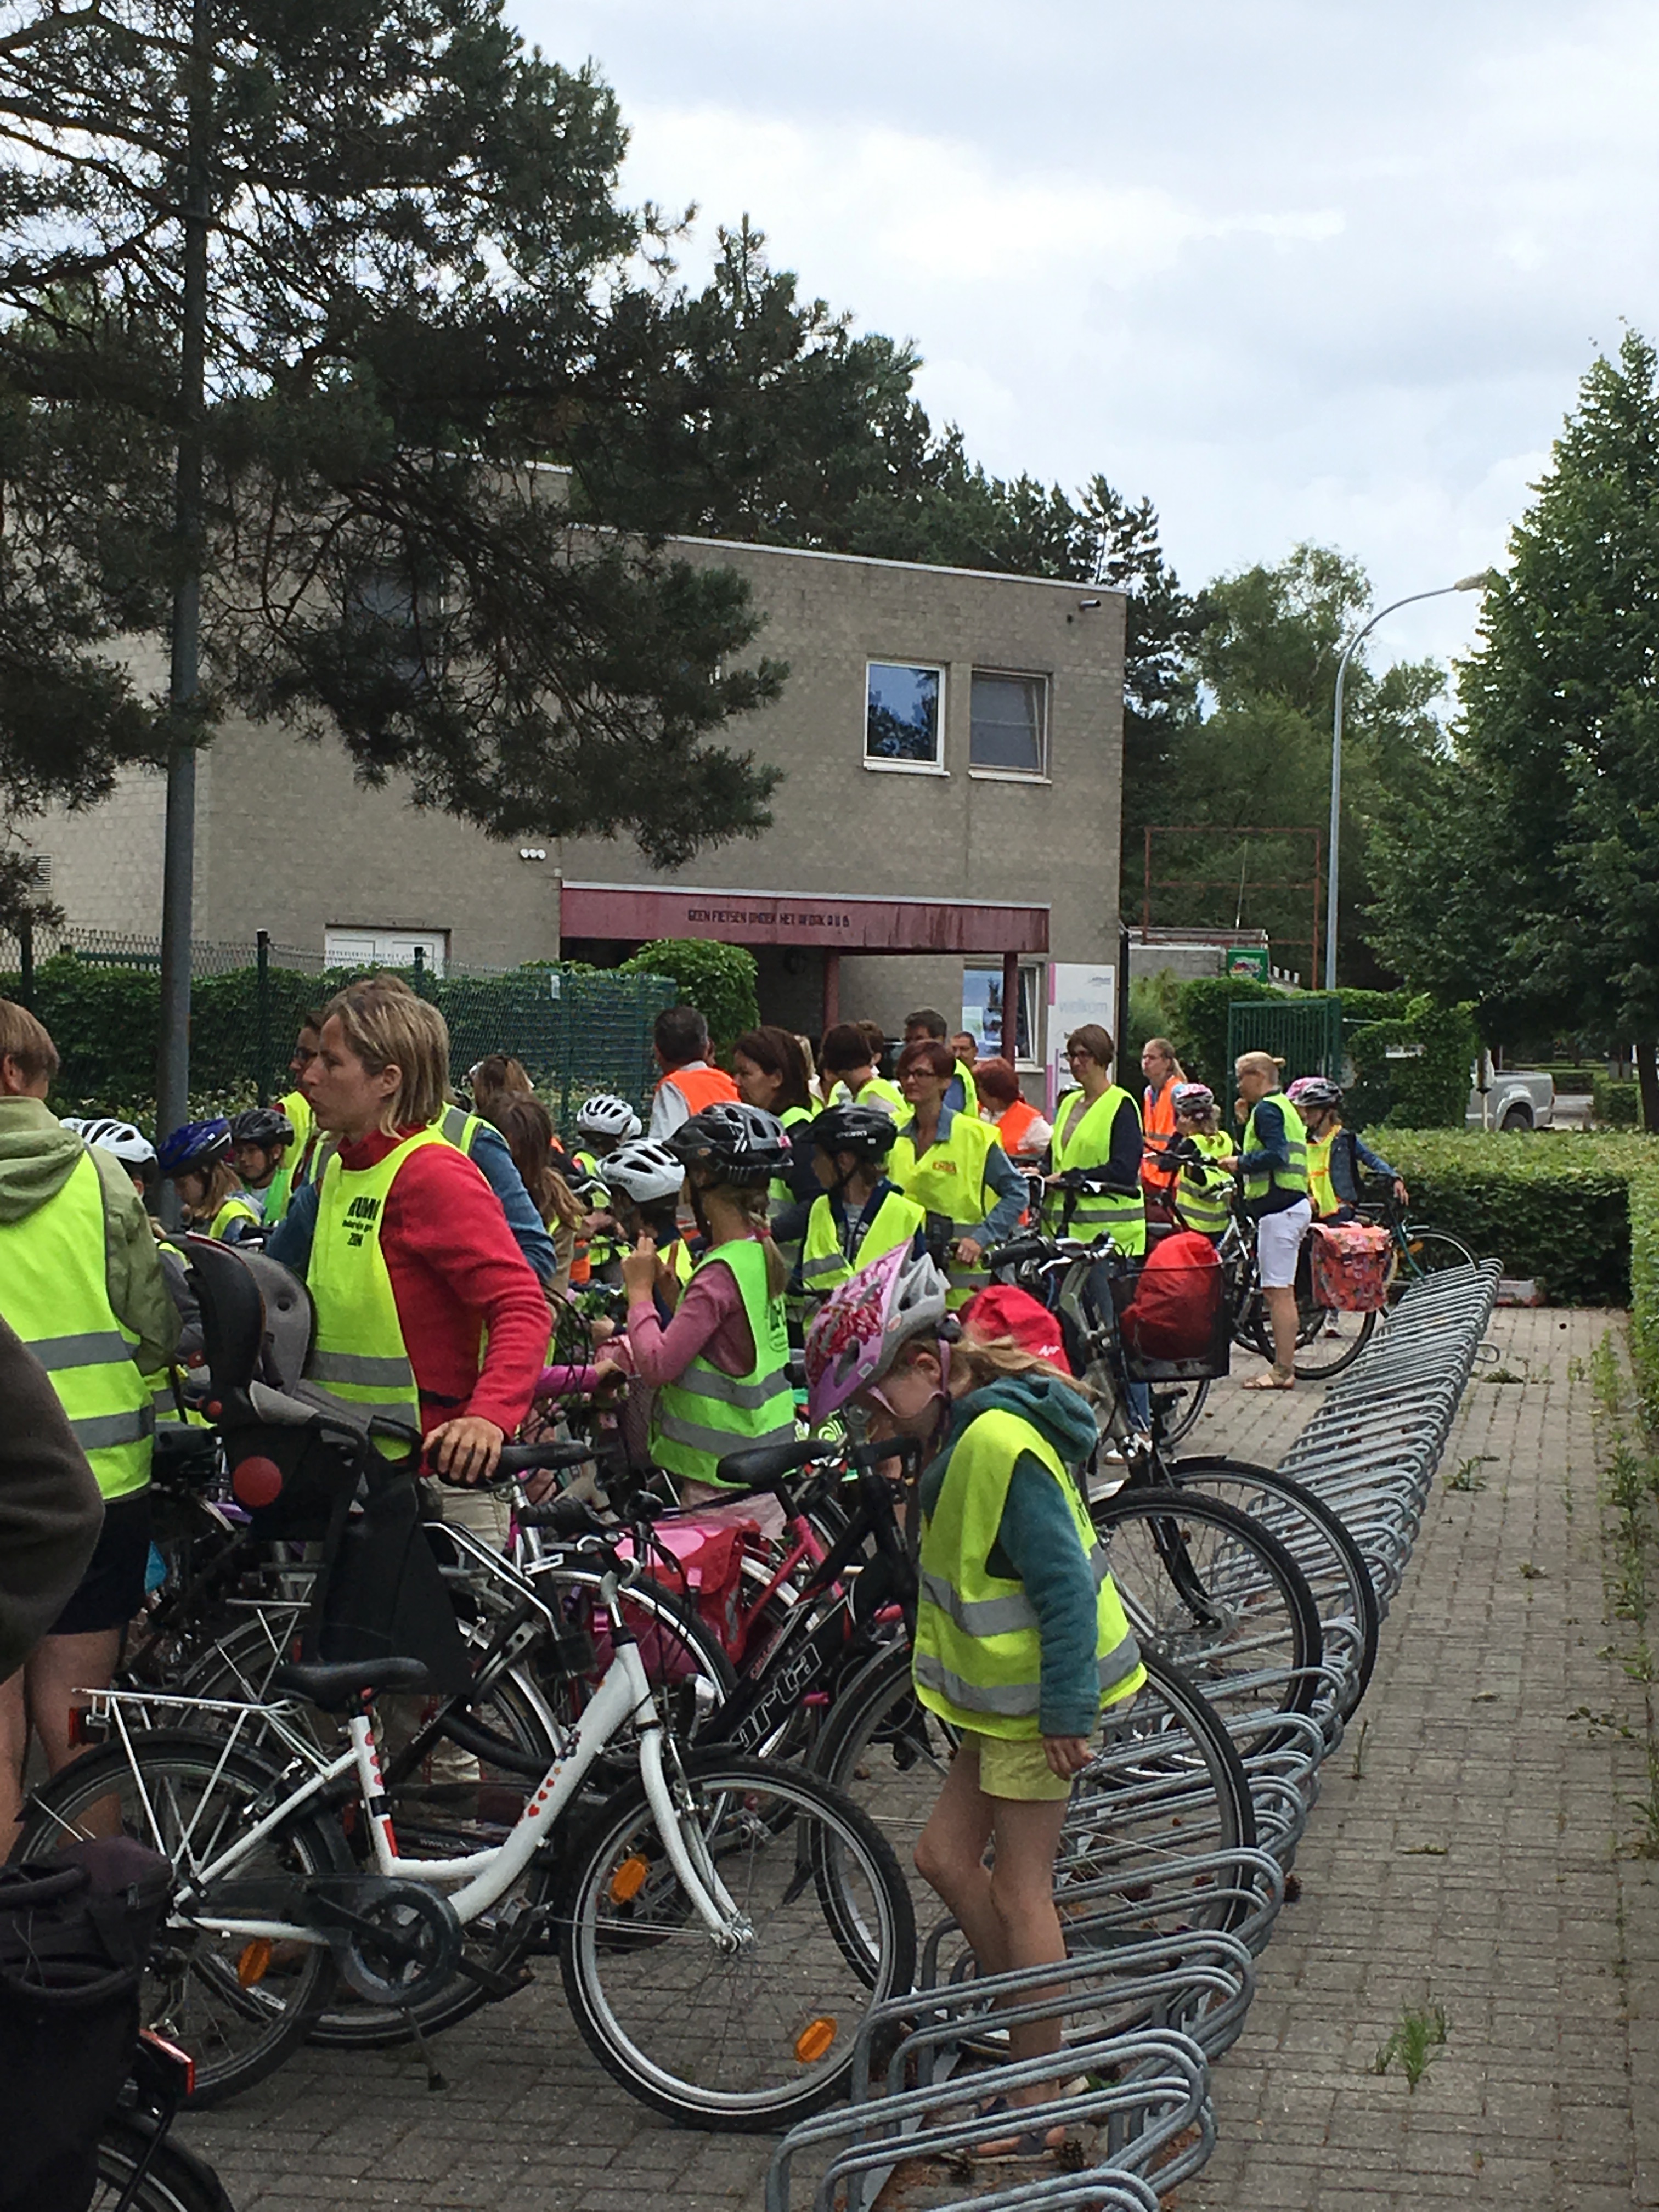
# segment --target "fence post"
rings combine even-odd
[[[272,1009],[270,1000],[270,934],[261,927],[256,931],[256,1037],[258,1096],[262,1105],[270,1103],[275,1094],[272,1076]]]
[[[19,918],[17,932],[20,963],[19,991],[21,1003],[32,1012],[34,1009],[34,958],[33,920],[32,914],[26,906]]]

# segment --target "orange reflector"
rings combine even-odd
[[[271,1964],[274,1948],[269,1939],[258,1938],[249,1942],[239,1956],[236,1971],[239,1985],[244,1989],[254,1988],[263,1980]]]
[[[815,2063],[827,2054],[836,2039],[837,2023],[834,2017],[822,2016],[810,2022],[797,2039],[794,2046],[794,2056],[799,2063]]]
[[[648,1863],[643,1856],[635,1853],[623,1861],[613,1875],[610,1887],[610,1896],[613,1903],[625,1904],[636,1898],[645,1885],[649,1872]]]

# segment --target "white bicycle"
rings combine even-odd
[[[851,2069],[857,2027],[870,2008],[911,1987],[917,1940],[908,1889],[890,1844],[848,1798],[808,1773],[724,1751],[683,1753],[659,1711],[619,1595],[633,1575],[585,1506],[562,1500],[537,1510],[600,1567],[613,1658],[572,1734],[500,1844],[447,1858],[404,1854],[381,1780],[375,1694],[422,1692],[426,1671],[412,1659],[286,1664],[271,1677],[273,1696],[247,1703],[107,1691],[89,1709],[108,1739],[34,1795],[14,1858],[39,1863],[69,1839],[126,1832],[172,1861],[178,1890],[145,1978],[144,2021],[196,2053],[198,2104],[231,2095],[270,2072],[297,2045],[326,2005],[337,1975],[360,1997],[406,2014],[462,1972],[506,1996],[526,1978],[525,1960],[558,1946],[568,2002],[593,2054],[633,2094],[681,2122],[738,2130],[781,2130],[836,2097]],[[592,1787],[601,1755],[625,1743],[638,1772],[602,1795]],[[347,1717],[345,1747],[321,1750],[307,1706]]]

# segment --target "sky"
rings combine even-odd
[[[567,65],[591,58],[617,93],[632,133],[624,195],[700,213],[681,266],[701,282],[715,225],[748,214],[806,291],[921,349],[918,393],[937,425],[955,420],[987,468],[1076,486],[1096,472],[1158,508],[1166,550],[1189,586],[1314,539],[1361,559],[1381,605],[1498,562],[1590,360],[1618,344],[1623,319],[1659,332],[1659,9],[1637,0],[1545,6],[1534,0],[1163,0],[1133,8],[1109,0],[507,0],[521,31]],[[1379,635],[1377,656],[1457,653],[1474,636],[1471,594],[1404,610]]]

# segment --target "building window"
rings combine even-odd
[[[418,947],[422,965],[428,974],[442,975],[446,969],[448,948],[447,931],[393,930],[364,927],[329,926],[325,931],[325,960],[327,967],[412,969]]]
[[[944,671],[937,666],[890,664],[872,661],[866,665],[866,761],[867,765],[942,770],[942,701]]]
[[[1046,677],[975,671],[971,684],[970,769],[1040,776],[1048,773],[1047,738],[1048,680]]]
[[[970,966],[964,969],[963,986],[963,1029],[974,1036],[981,1055],[1002,1053],[1002,968],[978,969]],[[1022,963],[1019,971],[1020,994],[1016,1010],[1017,1060],[1021,1064],[1037,1065],[1034,1046],[1038,1032],[1039,985],[1043,973],[1040,965]]]

